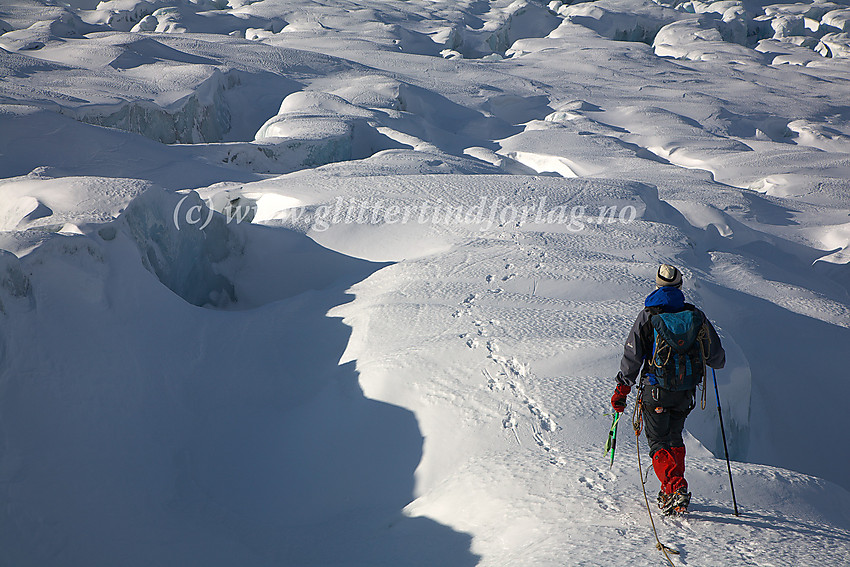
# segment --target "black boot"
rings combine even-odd
[[[657,503],[660,510],[663,515],[670,515],[674,513],[674,508],[676,501],[676,494],[669,494],[665,493],[662,488],[659,492],[657,498]]]
[[[670,506],[673,514],[683,514],[687,513],[691,497],[691,493],[687,491],[684,487],[680,487],[677,491],[670,495],[671,504]]]

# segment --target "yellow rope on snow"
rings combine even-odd
[[[632,420],[633,429],[635,430],[636,438],[638,465],[642,489],[653,532],[656,540],[656,548],[664,554],[665,558],[671,567],[676,567],[668,553],[679,554],[679,551],[671,548],[661,543],[657,531],[651,511],[644,482],[640,454],[640,441],[639,437],[642,429],[642,396],[639,395],[635,407]]]

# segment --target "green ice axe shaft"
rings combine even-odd
[[[606,453],[610,458],[610,467],[613,467],[614,458],[616,445],[617,427],[619,419],[622,414],[619,412],[615,412],[613,418],[612,425],[609,431],[605,447]]]

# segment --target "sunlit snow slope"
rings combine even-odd
[[[298,1],[294,0],[1,0],[0,22],[0,567],[152,566],[468,566],[661,565],[644,505],[629,404],[612,468],[602,454],[622,344],[662,261],[684,271],[686,297],[709,315],[723,338],[729,363],[717,376],[740,516],[734,516],[712,382],[705,411],[696,410],[687,421],[688,478],[694,495],[688,519],[656,519],[659,535],[682,565],[845,565],[850,557],[850,454],[844,434],[850,311],[850,1],[811,2],[599,0],[573,4],[527,0]],[[651,501],[659,486],[652,477],[645,483]]]

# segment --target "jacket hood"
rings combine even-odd
[[[668,312],[674,312],[681,311],[685,306],[685,300],[683,292],[678,288],[671,286],[665,286],[657,289],[648,296],[645,301],[645,307],[659,307]]]

